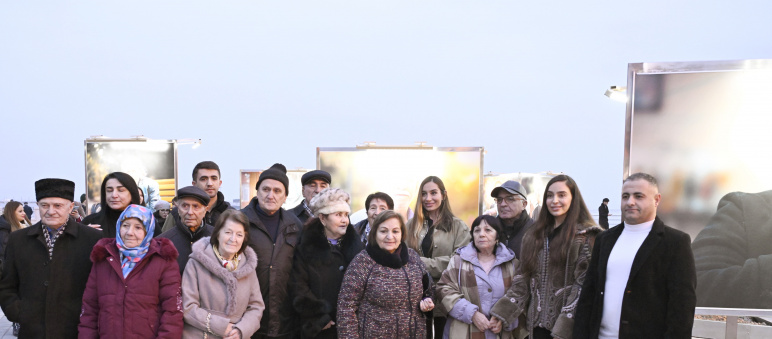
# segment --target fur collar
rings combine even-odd
[[[210,243],[210,237],[204,237],[197,241],[192,246],[192,253],[189,258],[198,262],[215,277],[220,279],[227,288],[227,294],[228,301],[225,314],[232,314],[236,301],[236,291],[238,288],[238,280],[245,278],[250,274],[254,275],[257,264],[257,256],[251,247],[247,246],[244,252],[241,254],[246,260],[242,259],[238,267],[235,271],[231,272],[222,266],[216,257]]]
[[[318,218],[312,218],[304,228],[300,242],[300,250],[305,258],[312,262],[318,262],[327,263],[331,260],[332,250],[324,232],[324,227]],[[345,259],[346,263],[350,263],[351,261],[364,247],[360,240],[357,232],[352,225],[349,225],[344,236],[340,239],[341,243],[341,251]]]
[[[579,227],[580,229],[575,233],[578,235],[585,234],[583,235],[589,236],[593,236],[593,237],[600,233],[604,231],[604,229],[599,226],[595,225],[580,225]]]
[[[121,258],[117,248],[115,238],[102,238],[95,245],[90,256],[91,261],[94,263],[104,260],[110,256],[117,258]],[[173,244],[169,239],[163,238],[153,238],[148,249],[148,253],[144,257],[149,257],[155,253],[159,254],[163,259],[170,260],[176,260],[178,256],[178,252]]]
[[[409,262],[409,252],[404,242],[403,241],[394,253],[389,253],[381,248],[376,244],[369,244],[365,247],[368,254],[377,264],[396,269],[403,267]]]

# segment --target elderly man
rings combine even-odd
[[[225,199],[223,194],[219,190],[222,184],[219,166],[215,162],[209,161],[204,161],[197,164],[194,168],[192,174],[193,179],[192,185],[197,187],[206,192],[210,199],[206,207],[206,213],[204,217],[204,222],[210,225],[214,225],[219,217],[225,210],[233,208]],[[171,212],[171,217],[165,219],[163,226],[164,232],[175,227],[175,224],[180,223],[180,217],[178,209],[174,208]]]
[[[301,178],[303,201],[292,209],[292,213],[304,224],[310,218],[314,217],[310,207],[310,202],[313,197],[324,189],[328,188],[331,183],[331,176],[328,172],[320,170],[314,170],[304,174]]]
[[[177,207],[181,222],[171,229],[162,233],[159,237],[170,239],[179,253],[177,260],[179,265],[181,275],[185,268],[192,250],[192,244],[203,237],[212,236],[213,226],[204,222],[204,217],[206,213],[206,208],[210,201],[209,195],[198,187],[192,186],[188,186],[177,190]]]
[[[363,244],[367,244],[367,237],[371,230],[371,226],[373,223],[376,216],[386,210],[394,210],[394,201],[388,194],[381,192],[377,192],[369,195],[366,199],[365,203],[367,218],[354,225],[355,230],[357,231]]]
[[[250,221],[249,244],[258,256],[257,274],[265,307],[259,331],[251,338],[293,338],[297,335],[299,327],[288,293],[288,286],[294,255],[294,248],[298,245],[302,224],[294,214],[281,208],[287,197],[289,182],[284,165],[277,163],[261,173],[256,186],[257,194],[242,211]]]
[[[688,234],[666,226],[657,216],[657,206],[661,200],[656,178],[644,173],[635,173],[624,180],[621,195],[623,219],[622,223],[596,237],[592,255],[575,313],[574,339],[591,338],[691,338],[696,301],[696,271]]]
[[[519,182],[510,180],[497,187],[492,190],[491,195],[495,200],[498,212],[498,217],[503,227],[505,243],[508,247],[514,251],[517,258],[521,258],[520,253],[522,239],[527,229],[533,225],[534,221],[525,209],[527,205],[527,201],[526,197],[527,193],[525,189]]]
[[[92,248],[102,236],[101,231],[77,223],[69,218],[73,205],[75,183],[62,179],[42,179],[34,183],[41,221],[30,227],[10,234],[4,262],[2,280],[0,280],[0,306],[9,320],[20,324],[19,338],[76,338],[83,295],[92,264],[89,258]]]

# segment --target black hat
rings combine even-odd
[[[608,198],[604,198],[602,202],[609,202],[610,200]]]
[[[284,185],[285,189],[285,194],[288,194],[288,190],[289,182],[288,176],[286,175],[287,171],[285,166],[279,163],[276,163],[268,169],[262,172],[259,177],[258,181],[255,187],[258,190],[260,185],[265,179],[271,179],[276,180],[280,182]]]
[[[208,205],[210,201],[210,198],[206,192],[199,188],[195,186],[187,186],[177,190],[177,199],[186,198],[193,198],[198,200],[204,205]]]
[[[312,180],[316,179],[324,181],[328,184],[331,184],[331,176],[328,172],[320,170],[315,170],[305,173],[301,178],[301,184],[304,186]]]
[[[45,179],[41,179],[35,182],[36,199],[39,201],[45,198],[53,197],[62,198],[70,201],[74,200],[75,183],[69,180],[53,178],[47,178]]]
[[[518,194],[525,198],[526,198],[527,191],[525,189],[519,182],[511,180],[505,182],[500,186],[493,189],[491,193],[491,197],[497,197],[499,192],[503,189],[512,194]]]

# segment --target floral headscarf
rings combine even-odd
[[[148,252],[150,241],[153,237],[155,225],[155,219],[151,210],[143,206],[132,204],[127,207],[122,213],[119,218],[116,227],[116,244],[121,255],[121,266],[124,278],[127,277],[136,264],[140,262]],[[127,249],[121,237],[120,229],[122,222],[130,218],[135,218],[140,220],[144,226],[146,234],[143,240],[139,246]]]

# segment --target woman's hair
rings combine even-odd
[[[228,209],[222,213],[215,223],[210,240],[210,244],[213,246],[219,246],[219,233],[220,231],[228,220],[241,224],[244,228],[244,240],[239,250],[236,255],[243,253],[248,245],[249,241],[249,221],[245,214],[238,210]]]
[[[11,226],[11,232],[18,230],[22,228],[20,221],[17,217],[16,211],[18,207],[23,205],[17,201],[11,201],[6,204],[3,213],[5,219]],[[27,224],[31,224],[30,220],[25,216],[24,220]]]
[[[137,185],[135,180],[129,175],[125,173],[121,172],[113,172],[105,176],[101,185],[101,191],[100,195],[101,201],[102,211],[109,211],[110,209],[109,204],[108,206],[107,201],[106,194],[107,196],[106,187],[107,181],[111,179],[116,179],[128,190],[131,195],[131,200],[130,204],[134,204],[139,205],[140,203],[139,189]]]
[[[400,241],[405,242],[406,226],[404,220],[401,215],[396,212],[392,210],[386,210],[377,215],[374,221],[370,231],[367,238],[367,244],[377,244],[377,239],[376,241],[378,227],[387,220],[396,218],[399,221],[402,240]]]
[[[521,252],[523,273],[531,277],[538,269],[538,261],[544,246],[545,240],[556,225],[555,217],[550,213],[547,201],[548,196],[547,192],[552,185],[558,182],[564,182],[568,188],[572,199],[564,220],[558,232],[549,243],[549,264],[556,269],[560,269],[565,266],[569,249],[580,225],[594,225],[595,223],[583,199],[579,189],[575,181],[567,175],[557,175],[547,183],[540,212],[534,225],[527,230],[523,238]]]
[[[138,193],[140,200],[140,204],[138,205],[146,206],[146,202],[145,200],[144,193],[141,188],[140,190],[138,187]]]
[[[483,220],[492,228],[496,231],[496,239],[497,245],[501,241],[503,236],[502,232],[503,228],[498,218],[488,215],[480,215],[473,221],[471,227],[472,241],[472,245],[478,253],[480,252],[474,243],[474,232],[475,228],[480,226]],[[493,254],[495,254],[498,246],[494,246],[493,250]]]
[[[422,196],[422,192],[426,184],[430,182],[435,183],[438,187],[442,196],[442,200],[439,209],[439,218],[434,223],[434,228],[449,232],[451,229],[454,216],[451,209],[446,189],[444,184],[441,179],[435,176],[429,176],[422,181],[419,187],[418,195],[416,201],[414,217],[410,220],[407,226],[409,231],[404,236],[408,247],[418,250],[421,246],[420,241],[420,236],[424,227],[424,222],[427,217],[429,212],[423,207]]]

